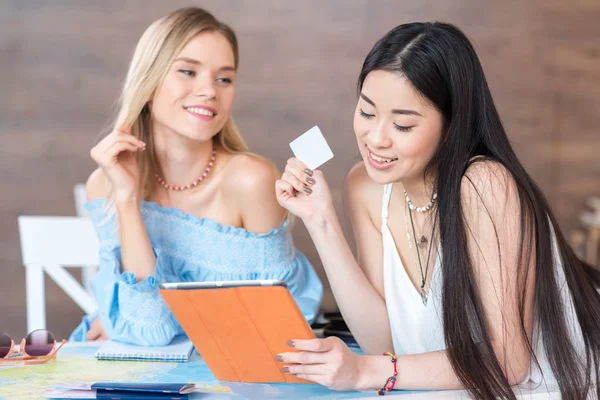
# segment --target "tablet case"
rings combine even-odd
[[[161,294],[184,330],[214,375],[219,380],[262,383],[284,382],[295,383],[312,383],[281,372],[281,368],[286,364],[274,361],[277,354],[294,351],[287,343],[290,339],[314,339],[314,335],[287,288],[280,286],[258,286],[211,289],[183,290],[160,290]]]

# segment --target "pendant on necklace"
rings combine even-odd
[[[425,288],[421,287],[420,293],[424,306],[427,306],[427,294],[424,289]]]
[[[425,248],[428,242],[427,238],[423,235],[418,241],[417,246],[422,249]]]

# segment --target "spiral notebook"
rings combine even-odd
[[[167,361],[186,362],[188,361],[194,347],[190,340],[184,336],[180,336],[173,339],[173,340],[168,346],[157,346],[149,347],[137,346],[111,341],[104,342],[94,355],[98,360],[120,360],[143,361]]]

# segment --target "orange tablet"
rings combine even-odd
[[[229,381],[270,383],[275,382],[310,383],[294,376],[282,373],[280,368],[285,365],[274,360],[278,353],[295,351],[286,344],[290,339],[310,339],[316,338],[283,281],[256,280],[252,281],[195,282],[160,284],[161,294],[184,330],[210,369],[217,379]]]

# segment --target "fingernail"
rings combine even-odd
[[[287,345],[290,347],[295,347],[295,342],[291,340],[287,342]]]
[[[281,355],[277,355],[275,358],[275,360],[279,362],[283,362],[283,357]]]
[[[308,194],[311,194],[312,193],[312,189],[306,186],[304,188],[303,186],[303,191]]]
[[[303,171],[309,176],[313,176],[313,171],[307,168]]]
[[[284,373],[289,373],[289,367],[284,367],[280,370]]]
[[[310,177],[308,178],[307,178],[306,182],[311,185],[315,184],[316,183],[315,179],[314,179]]]

